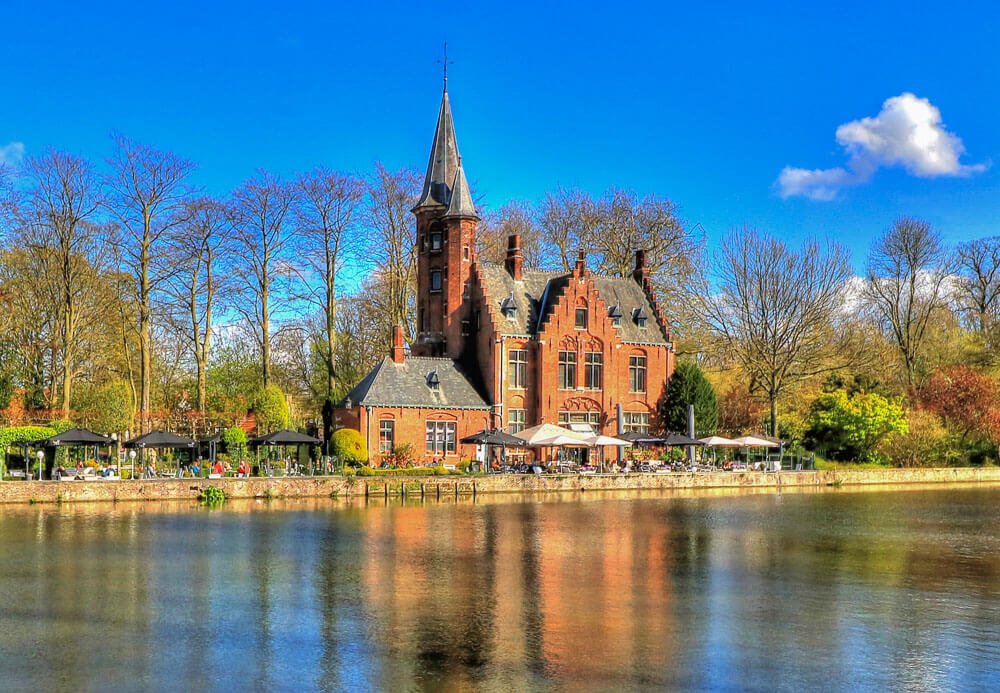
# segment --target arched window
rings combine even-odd
[[[641,351],[634,351],[629,357],[629,391],[632,393],[645,393],[647,390],[647,361],[646,354]]]

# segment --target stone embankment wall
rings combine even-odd
[[[980,468],[843,470],[766,473],[697,473],[590,475],[516,475],[388,478],[384,477],[330,477],[183,479],[112,481],[96,480],[90,481],[0,482],[0,503],[166,500],[194,500],[203,488],[211,485],[221,487],[229,498],[392,497],[396,496],[433,498],[510,493],[519,494],[565,492],[731,488],[770,489],[865,485],[949,483],[1000,483],[1000,467]]]

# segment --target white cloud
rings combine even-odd
[[[6,145],[0,147],[0,166],[6,165],[15,166],[20,163],[24,156],[24,144],[21,142],[11,142]]]
[[[965,165],[958,160],[966,150],[960,138],[945,129],[939,109],[927,100],[908,92],[886,99],[878,115],[849,122],[837,127],[836,139],[850,157],[846,167],[811,170],[785,166],[775,183],[781,197],[803,196],[817,200],[831,200],[842,187],[868,182],[879,168],[900,166],[910,174],[918,177],[969,176],[987,169],[985,164]]]
[[[850,184],[853,177],[851,173],[842,168],[808,170],[786,166],[779,175],[777,183],[783,198],[801,195],[811,199],[824,201],[833,199],[841,186]]]

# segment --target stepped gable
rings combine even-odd
[[[443,358],[406,356],[403,363],[397,363],[387,356],[348,394],[340,406],[345,407],[348,399],[353,406],[415,407],[438,408],[489,409],[488,405],[472,384],[462,368],[453,359]],[[432,388],[429,382],[431,373],[436,374],[437,388]]]
[[[522,281],[515,281],[503,266],[481,261],[478,264],[479,276],[488,305],[494,317],[496,329],[500,334],[515,335],[531,335],[536,334],[540,301],[550,280],[563,274],[558,272],[547,272],[525,269]],[[516,310],[512,318],[506,318],[500,311],[500,307],[504,300],[509,298],[516,304]]]
[[[478,265],[480,281],[497,330],[500,334],[524,336],[537,336],[572,276],[568,273],[524,269],[522,281],[515,281],[503,266],[481,261]],[[622,315],[620,326],[616,328],[622,341],[628,343],[665,345],[670,342],[669,333],[664,320],[646,290],[630,277],[612,277],[588,273],[586,277],[593,282],[600,298],[608,309],[617,305]],[[517,308],[512,318],[505,317],[499,308],[506,300],[513,300]],[[632,317],[638,308],[648,316],[647,326],[641,329]]]

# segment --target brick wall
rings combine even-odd
[[[380,460],[379,443],[380,421],[385,420],[394,421],[395,441],[397,446],[410,442],[413,448],[413,454],[418,464],[425,464],[433,461],[435,454],[426,450],[426,425],[428,421],[454,422],[456,426],[456,452],[438,458],[448,464],[455,464],[464,459],[472,459],[475,455],[475,445],[461,444],[460,439],[483,430],[489,426],[489,410],[469,410],[389,407],[357,407],[360,412],[359,429],[367,439],[370,458],[373,464]]]

